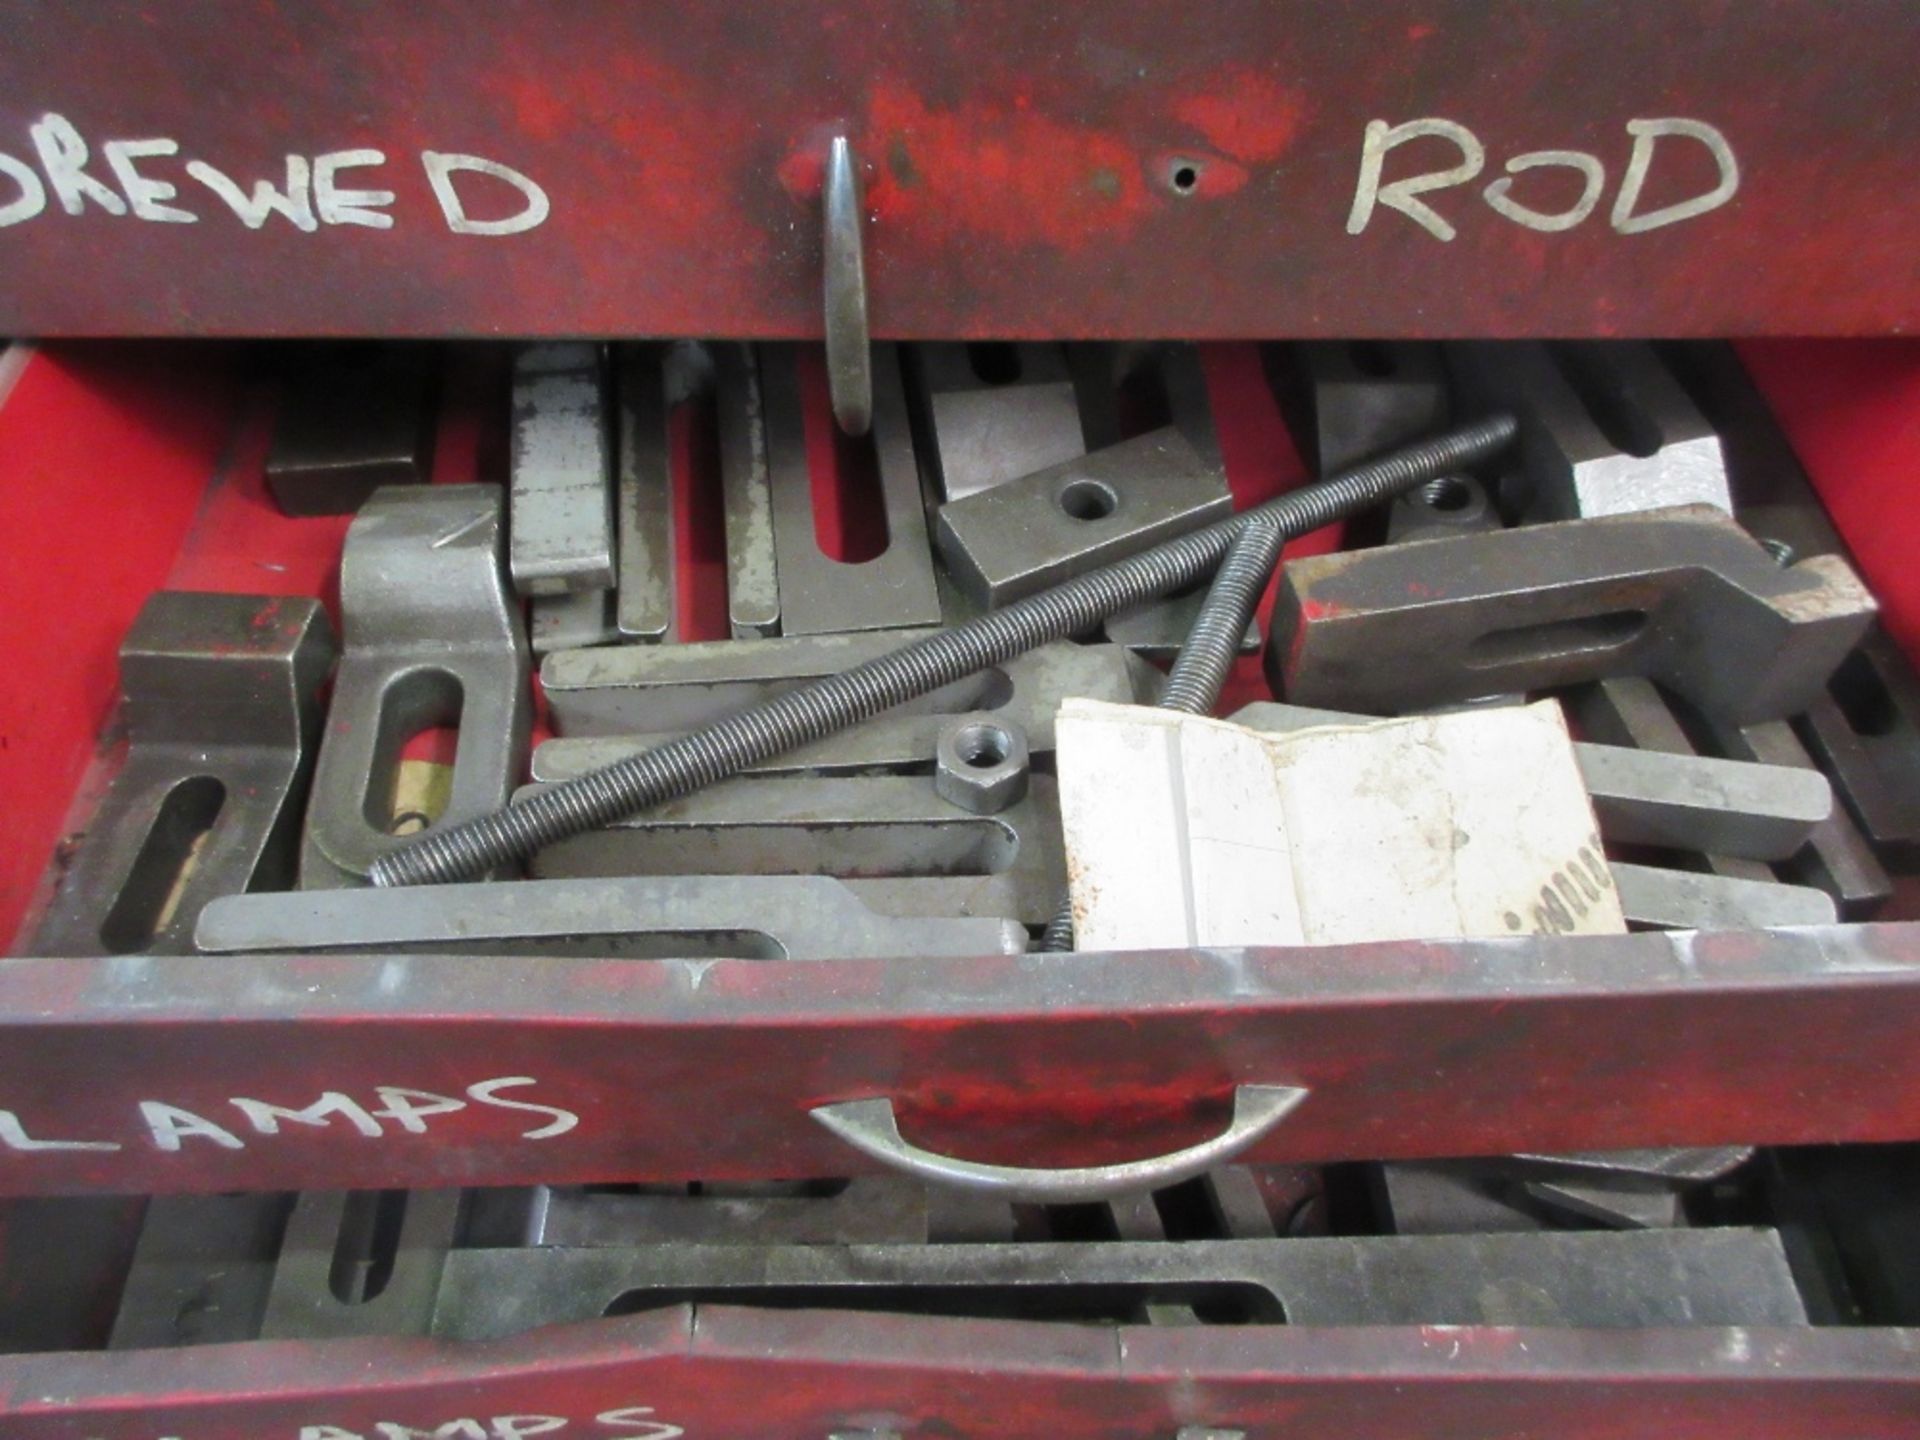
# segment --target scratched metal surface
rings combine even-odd
[[[1174,0],[1102,5],[779,0],[753,6],[445,0],[376,7],[356,0],[0,3],[0,333],[686,334],[791,337],[820,333],[819,174],[828,136],[844,127],[866,167],[873,326],[879,337],[1866,333],[1908,331],[1920,316],[1920,248],[1913,246],[1909,139],[1920,127],[1911,0],[1629,0],[1551,7],[1524,0],[1220,0],[1200,11]],[[1473,179],[1419,196],[1457,233],[1448,241],[1384,202],[1350,235],[1368,124],[1426,120],[1458,128],[1400,145],[1384,158],[1383,183],[1463,164],[1462,135],[1485,149]],[[1722,175],[1700,138],[1657,139],[1636,203],[1619,207],[1634,148],[1630,121],[1710,125],[1735,158],[1739,188],[1710,212],[1640,231],[1645,218],[1714,190]],[[349,151],[378,151],[382,162],[334,167],[332,213],[239,220],[254,182]],[[52,113],[90,153],[69,215],[29,132]],[[1586,219],[1557,231],[1523,215],[1578,216],[1594,169],[1600,172]],[[467,233],[453,233],[429,167],[459,199]],[[545,218],[525,188],[469,161],[508,167],[540,188]],[[118,179],[107,144],[154,139],[178,145],[121,150]],[[123,214],[131,187],[152,219]]]
[[[538,1435],[604,1440],[726,1436],[733,1440],[815,1440],[828,1434],[987,1435],[1014,1440],[1158,1440],[1178,1434],[1340,1434],[1480,1440],[1496,1435],[1602,1440],[1659,1433],[1708,1440],[1906,1440],[1920,1423],[1920,1332],[1884,1329],[1551,1330],[1480,1327],[1318,1328],[1096,1327],[685,1305],[474,1345],[403,1339],[250,1343],[157,1351],[0,1358],[0,1426],[11,1440],[400,1440],[404,1437],[516,1440]]]
[[[891,1096],[907,1139],[941,1152],[1001,1164],[1078,1166],[1140,1159],[1186,1147],[1223,1129],[1236,1084],[1301,1085],[1310,1095],[1247,1156],[1261,1164],[1714,1144],[1895,1141],[1920,1133],[1920,925],[1789,930],[942,960],[693,962],[392,956],[162,957],[9,961],[0,977],[0,1194],[757,1179],[840,1174],[870,1166],[808,1115],[816,1104]],[[752,1056],[752,1064],[713,1066],[720,1050]],[[685,1077],[701,1075],[693,1112]]]

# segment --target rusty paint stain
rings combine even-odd
[[[976,101],[945,110],[933,110],[914,92],[894,82],[882,82],[872,91],[868,146],[910,145],[924,184],[908,187],[885,172],[875,179],[868,201],[877,222],[949,236],[963,234],[1019,249],[1037,243],[1073,253],[1131,228],[1151,206],[1137,152],[1110,133],[1069,123],[1034,109]],[[1113,177],[1110,188],[1086,181],[1104,170]]]
[[[921,183],[921,178],[903,137],[895,136],[888,149],[888,168],[894,179],[903,186],[915,186]]]
[[[1244,163],[1270,163],[1282,157],[1299,134],[1309,110],[1304,97],[1256,73],[1244,69],[1215,78],[1207,88],[1174,101],[1174,117],[1194,127],[1218,152]]]

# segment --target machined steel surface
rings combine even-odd
[[[696,1296],[706,1302],[773,1300],[783,1291],[821,1308],[1085,1315],[1127,1323],[1149,1299],[1237,1299],[1252,1323],[1299,1325],[1488,1324],[1578,1327],[1802,1324],[1806,1320],[1776,1234],[1761,1229],[1669,1232],[1193,1241],[1172,1244],[1048,1243],[1003,1246],[689,1247],[455,1251],[446,1257],[432,1329],[438,1335],[475,1341]]]
[[[1294,353],[1311,393],[1317,473],[1330,474],[1445,426],[1450,416],[1450,400],[1446,371],[1437,345],[1417,342],[1317,341],[1299,345]]]
[[[1189,594],[1146,604],[1117,614],[1105,622],[1104,633],[1108,640],[1147,660],[1169,662],[1177,656],[1207,596],[1203,588]],[[1257,615],[1248,625],[1240,640],[1237,653],[1243,656],[1259,654],[1262,641],[1261,623]]]
[[[1847,811],[1838,807],[1814,827],[1805,847],[1780,868],[1790,879],[1824,889],[1834,897],[1843,918],[1862,919],[1892,895],[1892,882],[1871,846]],[[1563,698],[1582,732],[1599,739],[1681,754],[1695,754],[1694,743],[1681,719],[1654,683],[1635,677],[1620,677],[1569,690]],[[1783,721],[1743,727],[1707,725],[1720,752],[1734,758],[1781,768],[1813,769],[1815,763],[1792,725]],[[1710,872],[1733,880],[1771,882],[1777,878],[1773,869],[1756,861],[1711,853],[1703,857]]]
[[[833,733],[1049,642],[1087,633],[1109,616],[1149,599],[1179,592],[1211,573],[1243,528],[1274,521],[1288,534],[1301,534],[1390,498],[1424,480],[1490,459],[1511,444],[1517,427],[1511,416],[1491,416],[1310,485],[1013,603],[1004,610],[957,623],[858,667],[793,688],[656,749],[554,787],[526,802],[422,836],[406,852],[383,857],[370,877],[379,885],[442,883],[478,876],[590,829],[741,772],[755,763]]]
[[[1056,789],[1052,776],[1031,775],[1025,795],[993,815],[972,814],[939,795],[925,775],[740,777],[545,848],[532,859],[532,872],[540,877],[712,875],[741,876],[832,876],[880,914],[931,919],[950,916],[1002,917],[1037,925],[1050,918],[1066,878]]]
[[[608,358],[602,345],[570,342],[527,346],[514,359],[510,462],[510,569],[516,590],[527,597],[612,588],[616,578],[613,495],[613,426],[609,412]]]
[[[616,436],[615,472],[617,573],[615,616],[618,635],[634,640],[658,641],[669,637],[674,621],[674,540],[667,420],[666,380],[658,347],[624,344],[614,349]]]
[[[613,644],[623,638],[617,619],[617,597],[614,591],[600,590],[538,596],[528,601],[528,628],[529,646],[534,657],[539,658],[560,651]]]
[[[925,457],[939,498],[950,502],[1083,455],[1086,449],[1077,393],[1060,345],[944,342],[912,347],[906,354],[918,398],[925,412],[931,452]]]
[[[1574,750],[1602,835],[1616,842],[1764,860],[1784,860],[1799,851],[1819,825],[1830,818],[1834,802],[1831,787],[1821,773],[1799,768],[1579,743]]]
[[[1795,713],[1817,694],[1872,620],[1875,603],[1851,568],[1836,556],[1814,557],[1784,569],[1727,516],[1705,506],[1571,521],[1300,559],[1285,564],[1268,642],[1268,673],[1278,692],[1296,703],[1380,713],[1621,675],[1647,675],[1725,719],[1748,724]]]
[[[1889,635],[1876,625],[1833,675],[1827,693],[1815,698],[1796,727],[1823,769],[1830,773],[1856,823],[1876,845],[1906,867],[1920,854],[1920,675]]]
[[[1502,529],[1502,520],[1486,487],[1477,479],[1468,475],[1442,476],[1401,496],[1388,507],[1387,541],[1392,542],[1437,537],[1452,533],[1484,531]]]
[[[1637,1187],[1626,1183],[1543,1179],[1524,1181],[1521,1190],[1529,1199],[1563,1215],[1619,1230],[1668,1229],[1685,1223],[1681,1197],[1668,1189]]]
[[[314,1191],[299,1195],[287,1220],[260,1328],[261,1338],[321,1338],[363,1334],[406,1334],[430,1324],[446,1261],[456,1233],[461,1196],[457,1189],[371,1192]]]
[[[324,610],[312,599],[161,591],[149,598],[119,648],[120,680],[128,745],[124,761],[70,857],[32,945],[40,954],[85,955],[185,951],[200,909],[215,896],[292,882],[301,805],[322,715],[320,693],[332,664],[335,645]]]
[[[754,346],[725,342],[714,347],[715,398],[726,551],[726,571],[730,630],[735,638],[778,634],[781,616],[769,458],[759,358]]]
[[[299,354],[282,394],[264,470],[267,487],[280,511],[295,516],[353,513],[379,486],[426,483],[430,480],[436,418],[433,408],[440,351],[434,346],[352,343],[317,345]]]
[[[730,1245],[851,1244],[922,1244],[931,1239],[929,1190],[917,1182],[888,1176],[862,1176],[822,1187],[777,1185],[701,1187],[698,1194],[671,1193],[664,1187],[627,1192],[576,1188],[534,1187],[529,1204],[523,1244],[562,1248],[656,1244]]]
[[[1496,1162],[1525,1174],[1594,1179],[1617,1178],[1695,1186],[1723,1179],[1754,1159],[1756,1148],[1745,1145],[1724,1145],[1710,1147],[1613,1150],[1600,1152],[1519,1153]]]
[[[309,802],[299,881],[307,889],[362,884],[375,861],[402,842],[391,833],[389,792],[404,744],[415,734],[436,726],[458,726],[459,738],[447,807],[435,824],[457,823],[505,803],[525,763],[531,707],[528,647],[516,600],[508,593],[503,571],[502,496],[497,486],[392,487],[376,492],[354,519],[346,537],[339,573],[343,644]]]
[[[1385,1223],[1398,1235],[1459,1235],[1493,1233],[1534,1232],[1547,1228],[1543,1215],[1515,1194],[1513,1182],[1480,1166],[1448,1161],[1385,1164],[1378,1167],[1377,1192]]]
[[[1224,462],[1212,409],[1210,387],[1200,349],[1191,343],[1165,341],[1128,341],[1102,344],[1072,344],[1067,347],[1068,365],[1078,393],[1087,450],[1098,451],[1169,425],[1199,453],[1204,464],[1219,472]]]
[[[203,953],[252,953],[315,951],[609,956],[632,959],[720,957],[799,960],[861,956],[1014,954],[1025,949],[1025,934],[1010,920],[955,917],[904,918],[879,912],[834,878],[814,875],[674,875],[583,877],[385,891],[335,891],[231,896],[206,908],[196,938]]]
[[[1910,661],[1878,623],[1834,675],[1827,695],[1817,697],[1796,724],[1804,741],[1830,775],[1856,824],[1883,852],[1909,864],[1920,841],[1920,682]],[[1796,556],[1850,553],[1776,418],[1730,347],[1723,345],[1668,346],[1668,357],[1683,381],[1723,432],[1737,516],[1752,532],[1785,546]]]
[[[831,401],[837,426],[851,436],[866,435],[873,421],[874,387],[863,235],[865,219],[859,166],[848,136],[836,135],[830,140],[823,189],[823,328]]]
[[[1541,342],[1488,342],[1447,348],[1448,362],[1465,401],[1474,408],[1501,407],[1519,415],[1522,425],[1516,507],[1533,519],[1555,520],[1623,514],[1686,505],[1708,505],[1730,513],[1733,509],[1721,440],[1649,344],[1612,342],[1551,347]]]
[[[1574,730],[1592,741],[1685,757],[1697,756],[1700,752],[1667,698],[1653,682],[1639,677],[1617,677],[1562,690],[1559,697]],[[1706,870],[1741,880],[1770,881],[1777,877],[1764,862],[1708,852],[1701,857]],[[1832,817],[1815,828],[1816,836],[1833,825]]]
[[[228,1194],[155,1197],[147,1202],[137,1245],[115,1315],[108,1348],[125,1350],[244,1341],[259,1335],[293,1198],[276,1194]]]
[[[1535,1232],[1596,1227],[1615,1230],[1675,1229],[1685,1224],[1681,1193],[1675,1187],[1648,1179],[1601,1173],[1584,1175],[1568,1172],[1531,1176],[1505,1173],[1506,1166],[1481,1162],[1450,1162],[1438,1164],[1395,1164],[1380,1167],[1382,1189],[1396,1233],[1410,1235]]]
[[[736,708],[771,697],[796,682],[818,678],[887,654],[902,642],[930,632],[900,631],[701,642],[550,655],[542,664],[541,681],[559,731],[569,736],[618,734],[692,727],[712,722]],[[925,710],[939,710],[950,692],[965,693],[965,682],[914,704]],[[972,701],[962,701],[962,708],[975,708]]]
[[[1223,474],[1171,425],[939,507],[936,513],[935,538],[952,574],[968,597],[984,607],[998,607],[1233,513]]]
[[[1807,847],[1784,869],[1790,877],[1821,887],[1834,896],[1844,919],[1865,919],[1893,895],[1893,881],[1849,813],[1837,806],[1831,817],[1816,828]],[[1730,757],[1778,766],[1814,767],[1816,763],[1794,726],[1785,720],[1740,726],[1705,717],[1705,723],[1719,749]]]
[[[1839,917],[1834,898],[1825,891],[1809,886],[1615,862],[1610,867],[1623,912],[1630,925],[1680,930],[1739,930],[1831,924]]]
[[[990,713],[957,717],[944,725],[936,742],[934,788],[941,797],[975,814],[996,814],[1022,799],[1029,785],[1030,760],[1026,736],[1018,727]]]
[[[1822,775],[1798,767],[1765,765],[1578,741],[1571,747],[1602,835],[1607,841],[1697,852],[1716,852],[1762,860],[1786,858],[1797,852],[1832,809],[1832,791]],[[1281,733],[1328,725],[1364,723],[1371,717],[1269,702],[1252,702],[1228,717],[1235,723],[1260,731]]]
[[[727,665],[726,647],[683,645],[658,651],[665,664],[656,671],[637,651],[609,652],[597,658],[555,659],[543,669],[549,700],[566,735],[535,747],[531,778],[544,783],[569,779],[675,739],[680,732],[635,733],[659,704],[691,725],[699,714],[720,713],[757,693],[768,693],[790,668],[849,663],[868,644],[865,635],[777,639],[762,653],[769,663],[764,671]],[[1031,755],[1052,754],[1057,707],[1069,695],[1129,704],[1150,699],[1160,677],[1127,647],[1059,642],[1020,655],[920,701],[911,701],[839,733],[752,766],[746,773],[852,773],[927,768],[952,710],[974,708],[1022,729]],[[663,699],[642,678],[658,673]],[[711,661],[711,680],[699,680],[703,661]]]
[[[884,345],[873,349],[871,424],[868,445],[878,492],[876,497],[884,517],[886,548],[870,558],[846,562],[829,557],[817,537],[815,503],[799,368],[799,346],[765,346],[760,349],[760,376],[778,577],[781,634],[797,636],[939,624],[941,617],[898,347]],[[840,464],[859,463],[843,454]]]

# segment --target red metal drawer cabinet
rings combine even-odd
[[[971,1159],[1059,1167],[1134,1160],[1191,1146],[1224,1129],[1237,1085],[1301,1085],[1308,1097],[1248,1154],[1259,1161],[1439,1156],[1717,1142],[1894,1141],[1920,1136],[1920,930],[1895,923],[1775,933],[880,962],[531,960],[396,956],[20,959],[0,968],[0,1192],[11,1195],[839,1175],[871,1166],[809,1115],[824,1102],[886,1097],[910,1143]],[[834,1432],[1171,1436],[1185,1426],[1269,1434],[1323,1417],[1378,1434],[1619,1436],[1658,1422],[1689,1434],[1896,1436],[1920,1427],[1920,1340],[1891,1329],[1608,1331],[1471,1328],[1118,1330],[698,1306],[484,1342],[340,1340],[0,1358],[0,1409],[8,1436],[191,1437],[584,1434],[822,1435]],[[18,596],[64,596],[90,545],[122,554],[57,637],[28,604],[6,606],[10,716],[0,764],[20,801],[4,872],[11,917],[22,913],[111,696],[111,655],[123,619],[154,586],[255,587],[264,555],[286,588],[323,591],[339,524],[277,519],[258,491],[266,414],[213,354],[52,349],[29,362],[0,418],[10,473],[0,493],[21,557]],[[1913,422],[1910,347],[1756,349],[1756,370],[1857,380],[1850,394],[1881,392],[1837,430],[1857,458]],[[1782,411],[1844,525],[1871,499],[1832,484],[1820,380],[1779,390]],[[436,470],[470,475],[486,445],[470,421],[489,392],[456,366]],[[1896,526],[1859,546],[1903,629]],[[1209,359],[1223,413],[1254,363],[1228,353]]]
[[[280,517],[262,488],[274,397],[233,337],[338,335],[816,337],[822,332],[822,166],[836,134],[858,158],[871,329],[882,339],[1199,337],[1235,501],[1266,499],[1302,477],[1251,339],[1327,336],[1901,336],[1920,318],[1920,254],[1899,185],[1920,113],[1907,0],[1643,0],[1547,8],[1514,0],[957,6],[786,0],[750,7],[459,0],[0,4],[0,334],[171,338],[0,352],[0,526],[10,566],[0,613],[0,932],[23,929],[116,762],[114,646],[159,588],[331,597],[345,520]],[[643,961],[386,955],[21,958],[0,963],[0,1202],[195,1192],[793,1178],[876,1168],[813,1113],[840,1101],[887,1101],[906,1147],[996,1164],[1065,1168],[1180,1156],[1239,1130],[1242,1087],[1297,1086],[1306,1096],[1244,1154],[1267,1164],[1682,1145],[1917,1141],[1920,1126],[1920,930],[1905,888],[1876,924],[1779,932],[891,961]],[[1131,1327],[755,1309],[699,1303],[470,1343],[407,1337],[0,1355],[0,1435],[9,1440],[515,1440],[532,1435],[1251,1437],[1339,1427],[1356,1435],[1613,1440],[1650,1433],[1885,1440],[1920,1434],[1920,1331],[1889,1328]],[[1750,343],[1742,352],[1909,653],[1920,653],[1919,350],[1885,339]],[[462,346],[445,374],[433,480],[493,477],[505,400],[496,351]],[[0,1213],[0,1301],[34,1258]],[[689,614],[717,561],[684,536]],[[696,442],[675,419],[675,485],[694,485]]]
[[[1217,0],[1213,3],[899,5],[888,0],[774,0],[753,6],[434,0],[383,8],[345,1],[52,4],[7,0],[0,17],[0,334],[819,335],[821,164],[831,135],[846,133],[866,175],[873,332],[889,338],[1864,334],[1907,330],[1920,310],[1920,275],[1901,189],[1920,106],[1911,82],[1912,12],[1904,0],[1633,0],[1547,7],[1518,0]]]

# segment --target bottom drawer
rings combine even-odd
[[[419,1440],[514,1440],[538,1434],[665,1440],[675,1437],[990,1436],[1016,1440],[1260,1440],[1312,1431],[1430,1440],[1610,1440],[1659,1432],[1699,1439],[1846,1436],[1850,1440],[1907,1440],[1920,1426],[1920,1335],[1765,1329],[1566,1331],[1503,1327],[1205,1332],[1132,1328],[1098,1331],[1031,1324],[683,1307],[480,1345],[384,1340],[233,1345],[185,1355],[154,1351],[105,1356],[50,1356],[7,1366],[8,1435],[23,1440]]]

